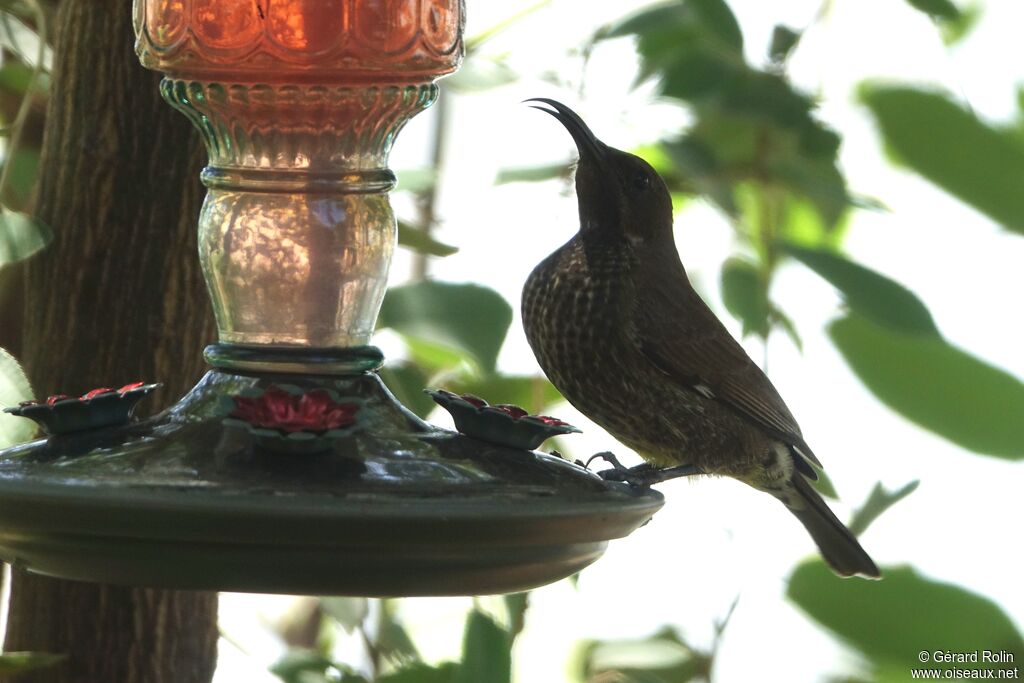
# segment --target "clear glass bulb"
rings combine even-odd
[[[459,0],[135,0],[136,48],[143,65],[166,73],[161,89],[166,100],[190,119],[204,137],[210,160],[201,177],[209,190],[199,220],[200,259],[214,305],[221,343],[249,346],[339,348],[367,345],[382,301],[396,237],[396,223],[386,194],[395,183],[386,161],[395,138],[405,122],[431,104],[437,96],[436,78],[455,70],[462,58],[463,3]]]

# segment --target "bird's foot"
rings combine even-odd
[[[648,463],[644,463],[630,468],[626,467],[619,462],[615,455],[610,452],[600,452],[588,459],[586,464],[587,468],[592,461],[599,458],[604,460],[610,464],[612,468],[597,472],[598,476],[607,481],[623,482],[638,487],[649,487],[654,484],[681,477],[704,474],[702,469],[693,465],[683,465],[665,468],[659,468]]]
[[[589,469],[591,463],[597,459],[601,459],[609,463],[615,471],[626,470],[630,469],[622,465],[615,455],[609,451],[605,451],[594,454],[587,460],[584,466]],[[645,465],[641,465],[642,468]]]

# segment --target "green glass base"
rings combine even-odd
[[[316,348],[279,346],[255,347],[220,343],[208,346],[204,350],[204,358],[210,366],[222,370],[242,372],[325,375],[357,375],[378,370],[383,366],[384,358],[382,352],[376,347],[366,346],[343,348]]]
[[[492,445],[425,424],[398,404],[374,373],[350,376],[273,375],[255,376],[212,371],[178,404],[151,419],[131,425],[35,441],[0,453],[0,558],[31,571],[77,580],[181,589],[380,596],[492,594],[525,590],[571,575],[600,557],[609,540],[626,536],[649,519],[664,503],[660,494],[605,481],[581,467],[549,455]],[[358,426],[321,453],[287,453],[261,448],[247,431],[222,423],[226,396],[283,382],[307,390],[322,387],[359,402]]]

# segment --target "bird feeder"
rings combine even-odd
[[[15,411],[50,425],[48,437],[0,452],[0,556],[30,571],[72,579],[182,589],[393,596],[500,593],[527,589],[571,575],[600,557],[610,539],[623,537],[647,521],[663,502],[659,494],[604,481],[581,466],[527,449],[537,442],[530,429],[572,430],[563,424],[441,392],[434,398],[458,405],[468,425],[477,411],[486,430],[471,436],[428,425],[399,404],[377,376],[383,355],[369,343],[384,294],[397,229],[387,194],[396,184],[387,156],[402,125],[437,99],[436,79],[457,69],[462,56],[463,4],[451,0],[135,0],[136,49],[143,65],[165,73],[160,92],[201,131],[210,159],[201,177],[208,190],[199,221],[199,255],[219,327],[219,342],[204,351],[211,370],[180,402],[152,418],[132,422],[130,410],[153,386],[140,384],[26,405]],[[502,433],[502,419],[515,434],[511,441],[488,437],[487,428]]]

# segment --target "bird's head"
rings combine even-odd
[[[672,243],[672,204],[669,192],[663,180],[649,164],[637,156],[613,148],[600,141],[578,115],[564,104],[548,98],[533,98],[526,102],[539,102],[546,106],[530,105],[557,118],[574,139],[580,156],[576,172],[576,185],[579,208],[581,235],[602,238],[625,239],[635,247],[652,246],[657,247]]]

